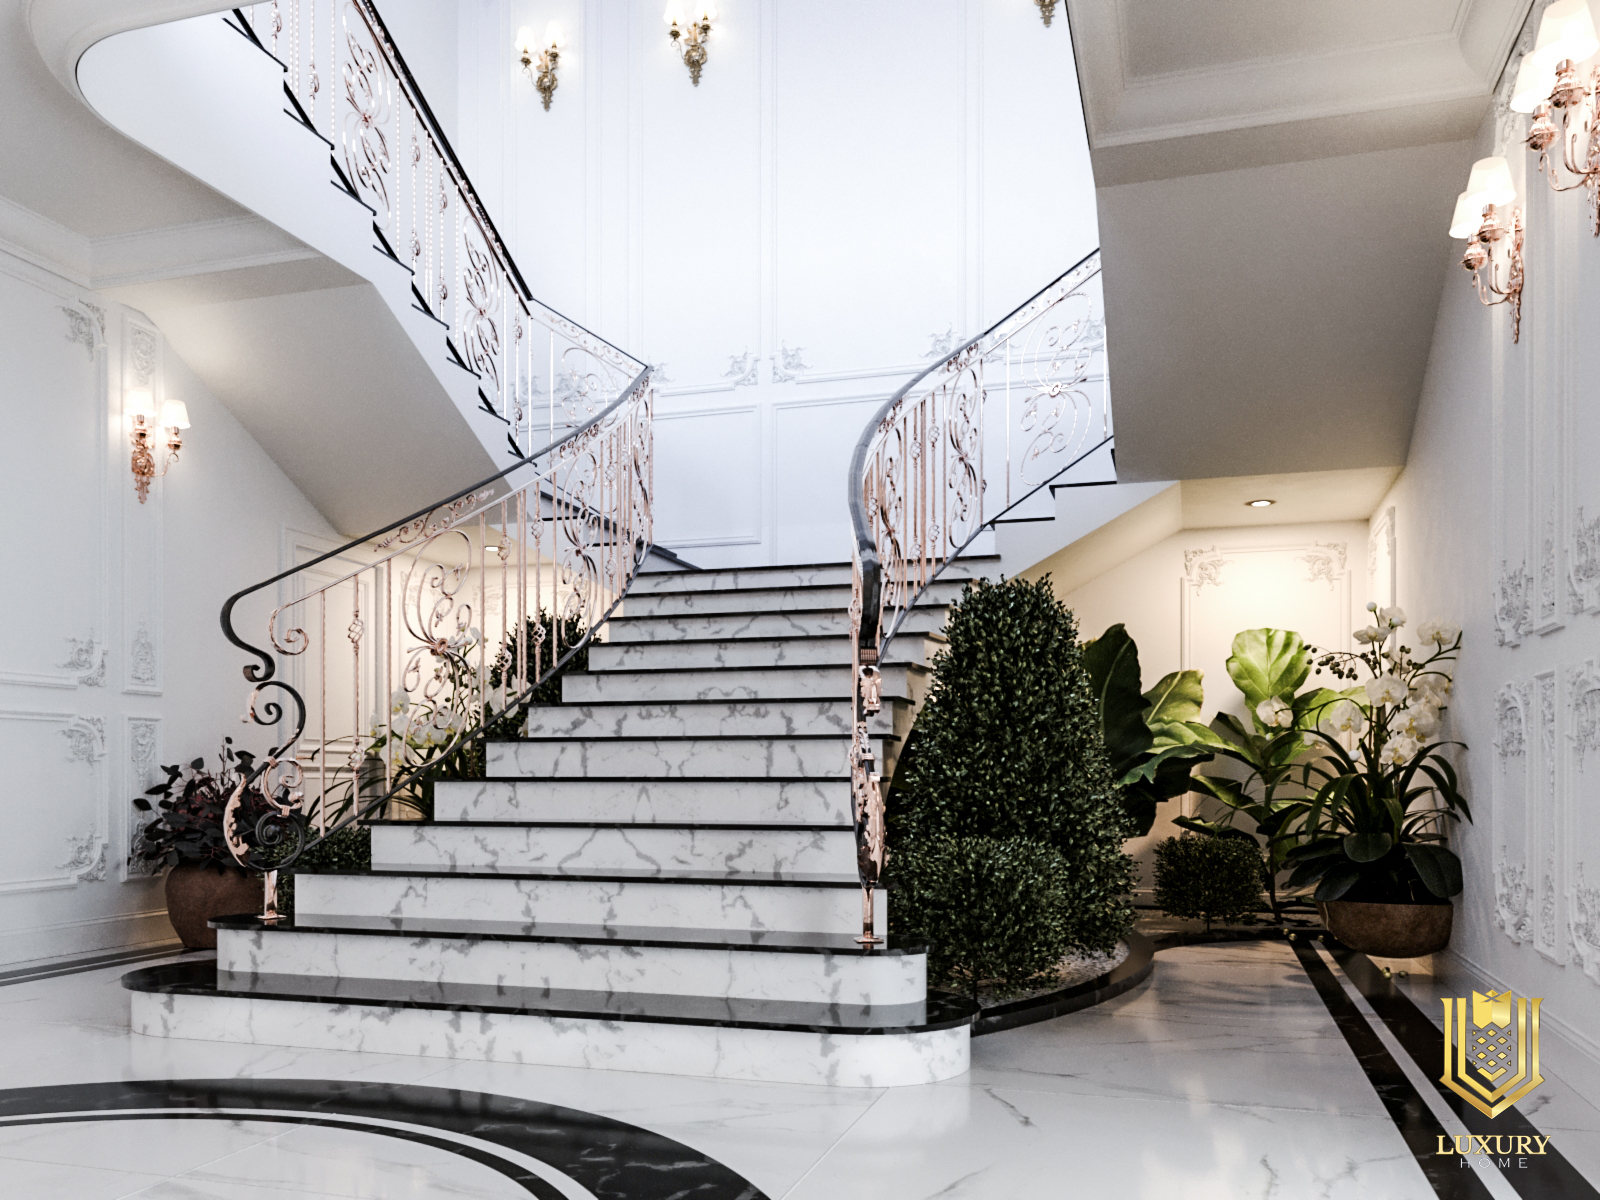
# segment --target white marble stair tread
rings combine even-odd
[[[850,623],[848,611],[836,609],[766,612],[644,616],[624,615],[611,618],[606,627],[606,639],[611,644],[655,641],[761,638],[792,636],[836,637],[849,635]],[[907,615],[901,627],[903,632],[928,634],[940,631],[945,625],[947,610],[944,606],[919,606]]]
[[[926,997],[926,958],[921,950],[861,953],[858,947],[836,949],[798,935],[760,939],[732,931],[684,930],[693,937],[619,937],[599,927],[564,926],[565,937],[543,933],[545,926],[504,922],[452,922],[466,933],[439,931],[423,920],[396,922],[386,919],[263,926],[258,918],[218,920],[218,970],[236,974],[327,974],[335,963],[339,976],[490,985],[513,988],[565,988],[605,992],[692,995],[866,1005],[911,1003]],[[642,930],[668,936],[672,930]],[[833,942],[850,942],[837,934]]]
[[[604,643],[590,646],[587,669],[592,673],[637,670],[703,669],[799,666],[839,666],[847,668],[852,664],[852,645],[848,636],[800,636],[794,637]],[[901,635],[891,646],[884,664],[928,666],[937,647],[925,636]]]
[[[543,706],[530,709],[523,733],[528,737],[537,737],[770,736],[829,734],[848,737],[851,731],[850,703],[845,700],[810,701],[684,701],[649,704],[621,702]],[[891,700],[869,722],[869,732],[894,734],[896,710],[906,702]]]
[[[838,585],[748,588],[738,590],[638,593],[630,591],[622,611],[629,616],[804,610],[823,608],[847,609],[851,601],[851,584]],[[928,585],[917,601],[919,605],[942,606],[957,602],[966,584],[958,579],[940,579]]]
[[[784,667],[566,673],[561,679],[563,702],[579,704],[598,701],[667,702],[719,700],[850,699],[851,671],[846,665],[827,667],[802,666]],[[926,691],[931,673],[926,668],[889,664],[881,669],[883,695],[887,699],[919,699]]]
[[[853,564],[847,562],[818,564],[776,565],[754,567],[646,572],[637,576],[629,594],[645,594],[675,592],[699,592],[792,586],[851,585]],[[985,555],[959,558],[949,563],[941,574],[941,579],[964,579],[994,575],[1000,568],[999,556]]]
[[[501,867],[574,869],[737,870],[760,872],[849,872],[857,855],[851,826],[769,826],[688,824],[639,824],[427,822],[374,822],[371,826],[371,862],[374,870],[420,865],[453,868]]]
[[[548,778],[834,778],[848,773],[849,738],[830,736],[681,738],[541,738],[489,742],[485,750],[486,774],[491,778],[543,779]],[[882,735],[872,739],[876,756],[882,761],[885,742],[895,740]]]
[[[623,1010],[621,1004],[589,1006],[585,998],[544,996],[540,1005],[512,1010],[490,987],[426,1000],[415,995],[384,998],[350,993],[375,991],[348,980],[308,979],[305,993],[288,990],[289,981],[272,981],[284,991],[220,991],[212,963],[179,963],[129,974],[122,982],[133,994],[132,1029],[140,1035],[212,1041],[600,1069],[864,1088],[932,1083],[964,1073],[969,1065],[971,1006],[958,998],[941,996],[920,1006],[898,1006],[864,1015],[842,1006],[761,1007],[779,1002],[717,1000],[700,1006],[669,996],[652,1006]]]
[[[378,916],[441,919],[522,919],[542,922],[641,925],[696,928],[773,929],[848,933],[860,927],[861,891],[854,875],[762,875],[733,872],[459,870],[420,867],[415,869],[345,873],[296,873],[296,916],[311,923],[327,916]],[[886,930],[887,896],[880,888],[875,905],[877,933]]]
[[[569,821],[575,812],[597,822],[638,823],[712,822],[717,823],[845,825],[851,822],[849,780],[842,778],[821,780],[622,780],[592,779],[441,781],[435,785],[435,815],[440,821]]]

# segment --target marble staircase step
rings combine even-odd
[[[623,613],[628,616],[771,612],[825,609],[847,610],[851,600],[851,585],[834,585],[750,588],[727,590],[641,593],[630,592],[623,606]],[[942,578],[929,585],[918,605],[946,606],[958,600],[964,587],[963,580]]]
[[[849,635],[849,614],[840,608],[748,613],[735,612],[689,615],[617,616],[608,621],[606,637],[610,644],[658,641],[705,640],[799,636],[835,637]],[[936,633],[944,628],[947,609],[943,606],[920,606],[908,614],[902,629],[905,633]]]
[[[849,562],[819,564],[785,565],[690,571],[664,571],[641,573],[636,578],[629,595],[676,592],[700,592],[784,586],[851,585],[852,567]],[[997,555],[961,557],[950,563],[940,578],[963,579],[994,575],[999,571],[1000,560]]]
[[[778,667],[701,670],[621,671],[598,673],[573,673],[562,676],[562,702],[579,704],[597,701],[666,702],[698,700],[764,700],[849,699],[851,682],[849,666],[830,667]],[[884,698],[918,700],[925,694],[931,673],[926,667],[886,665],[881,671]]]
[[[658,641],[595,644],[589,648],[588,669],[591,673],[637,670],[756,668],[791,666],[849,666],[852,661],[852,647],[849,637],[800,636],[754,639]],[[888,650],[884,663],[928,666],[936,649],[925,636],[898,636]]]
[[[473,869],[478,867],[583,870],[632,869],[666,871],[689,870],[732,870],[768,873],[797,872],[848,872],[854,868],[856,852],[853,828],[845,826],[577,823],[555,822],[511,823],[395,821],[371,823],[372,866],[376,869],[397,869],[410,865]]]
[[[572,871],[480,868],[454,871],[442,868],[410,867],[347,873],[295,873],[297,918],[312,922],[327,916],[376,916],[616,924],[698,928],[773,929],[846,934],[860,927],[861,892],[855,873],[758,874],[724,871]],[[883,933],[887,909],[886,893],[879,890],[875,908],[879,934]]]
[[[183,962],[129,973],[122,982],[133,994],[132,1027],[139,1034],[211,1041],[495,1061],[850,1087],[882,1087],[937,1082],[968,1070],[973,1006],[964,999],[940,993],[925,1001],[891,1006],[638,994],[344,978],[218,973],[211,962]]]
[[[782,737],[746,736],[707,737],[537,738],[488,742],[486,749],[486,772],[489,777],[524,779],[573,778],[834,778],[847,773],[849,738],[832,735]],[[885,743],[894,739],[881,735],[873,739],[875,755],[882,761]]]
[[[850,704],[844,700],[727,702],[696,701],[643,704],[622,702],[550,706],[531,709],[523,731],[526,737],[713,737],[725,735],[770,736],[829,734],[848,737],[850,733]],[[896,713],[907,703],[890,699],[868,723],[871,733],[896,734]]]
[[[708,823],[848,825],[851,819],[849,780],[842,777],[835,779],[779,780],[683,780],[671,779],[625,780],[591,779],[440,781],[435,786],[435,819],[442,821],[569,821],[576,812],[595,822],[638,823]]]
[[[317,975],[337,963],[339,975],[359,978],[651,994],[698,995],[856,1005],[884,1005],[921,1001],[926,995],[925,953],[920,946],[864,951],[847,935],[689,929],[625,928],[589,925],[550,926],[529,922],[359,918],[265,925],[255,916],[214,920],[218,935],[218,971],[238,975]]]

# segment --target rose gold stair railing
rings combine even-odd
[[[441,776],[481,773],[486,738],[515,736],[528,706],[617,609],[652,546],[652,369],[533,298],[369,0],[278,0],[233,11],[231,22],[284,65],[290,112],[329,142],[335,176],[371,212],[380,248],[411,271],[417,305],[440,322],[454,361],[477,377],[481,405],[505,422],[514,464],[486,480],[336,549],[320,553],[228,598],[220,614],[224,635],[255,659],[242,669],[250,686],[243,722],[273,731],[265,754],[238,751],[239,773],[224,815],[224,835],[237,862],[266,874],[264,916],[276,920],[276,875],[330,835],[374,814],[425,807],[430,783]],[[261,631],[249,639],[239,633],[238,620]]]
[[[853,812],[863,899],[863,934],[856,940],[868,946],[881,941],[874,933],[874,894],[886,865],[884,801],[867,722],[881,707],[880,665],[903,620],[929,585],[986,530],[1079,462],[1112,442],[1109,396],[1103,369],[1103,321],[1099,316],[1100,253],[1097,249],[996,324],[936,362],[897,391],[876,413],[858,440],[850,467],[848,499],[853,528],[852,707],[854,734],[849,752]]]

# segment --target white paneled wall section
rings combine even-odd
[[[1045,28],[1032,0],[725,0],[696,89],[666,35],[661,0],[492,0],[460,5],[458,149],[537,295],[664,368],[656,437],[659,540],[702,565],[839,559],[849,551],[843,493],[849,450],[875,405],[945,349],[998,318],[1097,245],[1092,179],[1066,23]],[[546,113],[511,52],[520,25],[541,31],[554,19],[568,34],[552,109]]]
[[[274,573],[283,523],[333,532],[221,404],[212,398],[142,315],[77,286],[64,265],[57,274],[0,247],[0,367],[5,379],[10,434],[0,445],[0,496],[10,519],[5,542],[12,583],[0,593],[0,621],[11,633],[0,661],[0,817],[8,834],[0,845],[0,965],[170,937],[158,882],[127,865],[136,816],[129,800],[155,781],[159,764],[214,753],[243,710],[238,655],[225,645],[216,622],[222,599],[243,582]],[[187,402],[192,422],[180,460],[140,505],[134,492],[122,398],[135,387]]]

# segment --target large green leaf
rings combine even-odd
[[[1444,899],[1460,894],[1463,889],[1463,877],[1460,859],[1446,847],[1425,843],[1407,843],[1403,848],[1424,883],[1433,894]]]
[[[1202,671],[1185,670],[1168,674],[1142,696],[1148,706],[1143,716],[1153,728],[1159,724],[1194,721],[1199,717],[1203,703]]]
[[[1228,673],[1245,697],[1252,712],[1267,699],[1275,697],[1288,701],[1309,675],[1310,656],[1300,635],[1292,631],[1263,628],[1243,631],[1234,638],[1231,656],[1225,661]]]
[[[1393,847],[1393,840],[1388,833],[1382,832],[1351,833],[1344,838],[1344,849],[1347,856],[1356,863],[1374,862],[1383,857]]]
[[[1106,749],[1114,770],[1119,776],[1136,766],[1141,756],[1151,749],[1153,737],[1143,715],[1147,704],[1140,690],[1140,670],[1136,645],[1121,623],[1111,626],[1101,637],[1083,646],[1082,657],[1099,708]]]

